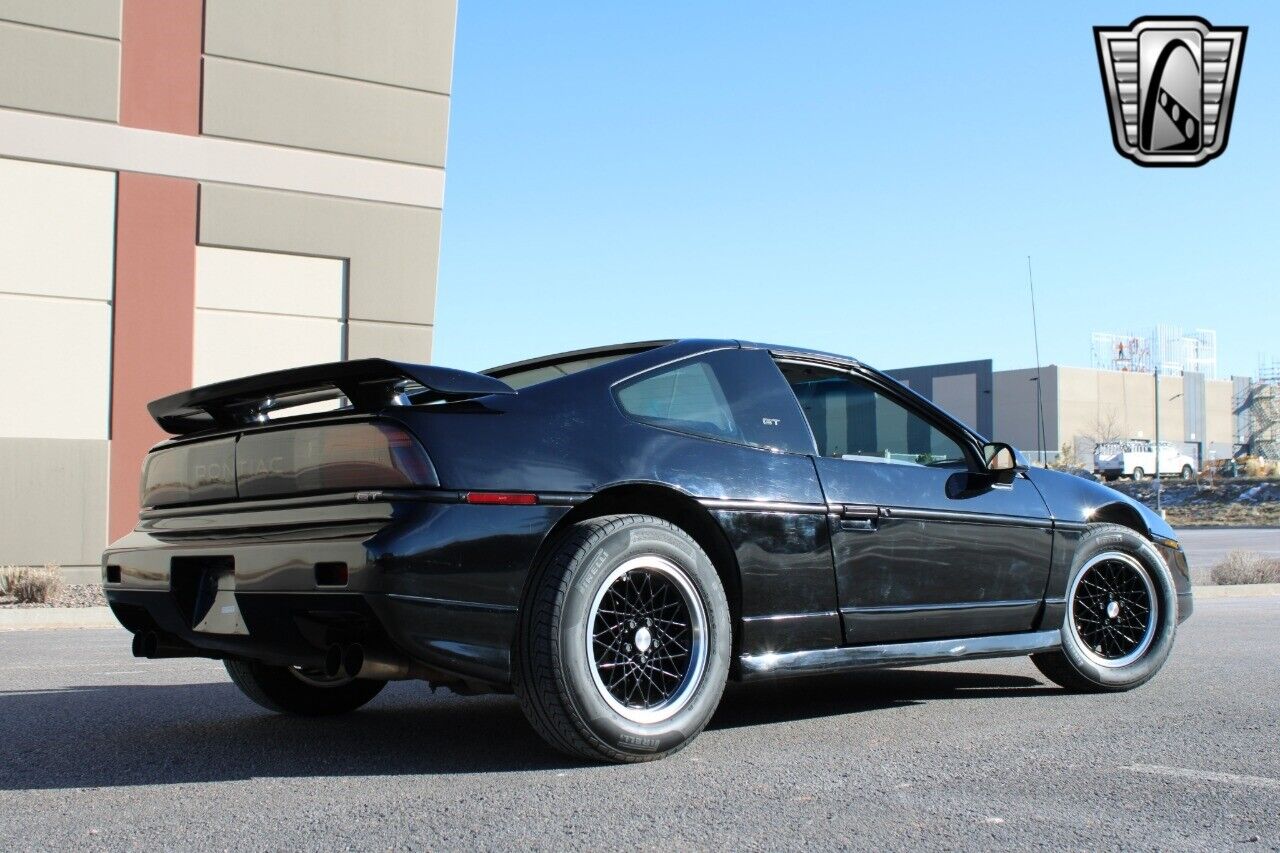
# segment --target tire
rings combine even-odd
[[[732,641],[728,602],[714,566],[696,542],[681,529],[658,518],[641,515],[614,515],[583,521],[571,527],[531,577],[520,613],[513,667],[513,688],[532,727],[554,747],[576,758],[621,763],[651,761],[681,750],[704,728],[718,705],[728,674]]]
[[[1191,465],[1184,465],[1181,470],[1180,475],[1180,479],[1184,481],[1188,481],[1192,479],[1194,475],[1194,471]]]
[[[386,685],[385,681],[362,679],[326,679],[321,674],[310,675],[289,667],[268,665],[260,662],[226,659],[224,665],[233,682],[250,700],[271,711],[304,716],[323,716],[346,713],[361,707],[375,697]]]
[[[1141,467],[1134,467],[1132,474],[1132,478],[1133,482],[1142,482],[1145,478],[1145,470]]]
[[[1158,672],[1173,647],[1178,618],[1178,599],[1171,571],[1152,543],[1130,528],[1111,524],[1090,525],[1077,550],[1069,579],[1060,650],[1030,656],[1041,673],[1060,686],[1075,692],[1113,692],[1129,690],[1146,682]],[[1140,605],[1145,598],[1152,605],[1145,615]],[[1110,585],[1112,592],[1100,594]]]

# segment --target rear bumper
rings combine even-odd
[[[302,502],[264,502],[250,509],[242,506],[145,515],[137,530],[112,545],[103,555],[104,590],[118,620],[132,632],[156,631],[190,646],[193,653],[260,660],[280,665],[318,665],[331,644],[355,642],[401,654],[443,676],[498,687],[508,686],[518,603],[527,571],[543,538],[568,506],[476,506],[444,501],[393,501],[362,503],[342,497]],[[318,584],[317,564],[344,564],[348,582],[339,588]]]

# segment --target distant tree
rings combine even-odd
[[[1105,443],[1119,441],[1126,437],[1121,433],[1121,426],[1119,416],[1113,408],[1106,411],[1099,411],[1092,429],[1088,432],[1078,436],[1093,447]]]

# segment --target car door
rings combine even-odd
[[[985,471],[977,441],[945,415],[871,371],[780,359],[779,363],[813,431],[818,453],[814,460],[828,507],[839,604],[846,643],[865,644],[1030,631],[1040,611],[1050,565],[1053,527],[1047,507],[1032,482],[1020,473],[1010,485],[1000,486]]]

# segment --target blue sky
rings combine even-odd
[[[1259,357],[1280,355],[1280,4],[1207,3],[1190,10],[1130,4],[612,3],[519,4],[462,0],[458,22],[434,361],[471,370],[547,352],[621,341],[688,336],[731,337],[805,345],[851,354],[884,368],[991,357],[997,369],[1031,366],[1033,359],[1025,256],[1033,257],[1044,363],[1088,365],[1091,331],[1149,327],[1157,322],[1219,331],[1219,375],[1255,372]],[[1143,169],[1116,155],[1111,142],[1091,26],[1126,24],[1142,14],[1187,12],[1250,29],[1228,151],[1199,169]]]

